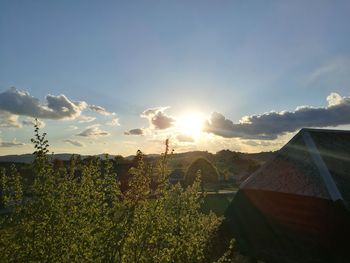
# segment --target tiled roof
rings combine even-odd
[[[281,149],[275,158],[265,164],[257,171],[250,176],[241,186],[242,189],[256,189],[286,193],[293,193],[298,195],[311,196],[332,200],[342,199],[345,204],[350,204],[350,131],[329,130],[317,129],[303,129],[288,143]]]

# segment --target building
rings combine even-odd
[[[244,254],[269,262],[350,262],[350,131],[314,129],[303,129],[281,149],[278,154],[251,175],[242,183],[238,192],[226,212],[226,220],[223,225],[224,231],[228,236],[236,239],[238,249]]]

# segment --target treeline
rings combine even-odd
[[[172,185],[168,183],[169,170],[168,163],[169,154],[168,147],[155,163],[145,162],[143,154],[139,150],[130,167],[125,167],[128,171],[128,180],[124,183],[112,167],[119,161],[106,158],[93,158],[82,160],[78,157],[72,157],[68,164],[61,165],[57,161],[51,160],[48,154],[48,142],[36,126],[33,141],[35,149],[34,162],[30,165],[31,177],[24,185],[24,178],[20,175],[15,166],[2,170],[0,178],[2,212],[0,216],[0,248],[1,262],[211,262],[216,259],[211,251],[221,220],[214,213],[203,214],[200,208],[204,195],[200,187],[200,172],[191,186],[184,188],[180,184]],[[217,262],[230,262],[237,259],[230,249]]]

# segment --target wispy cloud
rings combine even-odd
[[[234,123],[223,115],[219,113],[214,112],[206,123],[204,129],[207,132],[215,134],[223,137],[230,138],[236,137],[250,139],[275,139],[279,136],[289,132],[293,132],[304,127],[323,127],[336,126],[346,124],[350,124],[350,97],[343,97],[336,93],[331,93],[327,98],[328,106],[317,108],[310,106],[300,106],[294,111],[271,112],[258,115],[247,116],[242,118],[239,123]]]
[[[115,117],[110,121],[106,123],[108,124],[106,125],[113,126],[119,126],[120,125],[119,120],[119,118]]]
[[[325,85],[327,86],[336,84],[339,85],[348,85],[350,82],[350,58],[346,57],[342,57],[340,58],[336,58],[325,63],[321,65],[312,71],[306,78],[305,83],[308,85],[316,83],[320,85]]]
[[[96,120],[96,117],[88,116],[84,115],[80,115],[78,118],[78,122],[81,123],[88,123],[93,121]]]
[[[37,119],[37,120],[36,122],[34,118],[30,118],[30,117],[22,121],[22,124],[25,126],[32,126],[32,128],[35,124],[39,124],[37,125],[41,128],[45,127],[45,125],[46,125],[44,121]]]
[[[63,141],[70,144],[71,144],[78,147],[83,147],[84,145],[84,144],[76,140],[67,139]]]
[[[8,147],[6,148],[12,147],[16,147],[25,145],[25,143],[17,142],[15,138],[13,141],[0,141],[0,147]]]
[[[194,141],[193,137],[189,136],[185,134],[178,134],[176,137],[177,141],[182,142],[194,142]]]

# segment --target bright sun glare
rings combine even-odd
[[[181,116],[177,119],[177,126],[181,133],[193,137],[194,139],[198,137],[202,131],[203,126],[205,119],[203,114],[196,112],[190,112],[192,113],[188,113]]]

